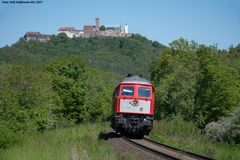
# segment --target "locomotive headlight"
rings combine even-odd
[[[146,116],[146,118],[144,118],[144,121],[153,121],[153,117],[151,116]]]
[[[148,116],[147,115],[146,119],[152,119],[152,117]]]

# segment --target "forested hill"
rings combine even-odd
[[[51,40],[46,43],[35,41],[26,42],[23,39],[18,42],[10,47],[6,46],[6,47],[0,49],[0,58],[2,62],[25,61],[31,62],[42,65],[51,62],[52,58],[59,56],[80,55],[87,63],[103,70],[118,73],[122,75],[126,75],[128,73],[139,73],[149,78],[149,67],[150,63],[160,55],[164,47],[163,45],[155,41],[149,40],[142,36],[137,34],[127,38],[105,37],[81,38],[75,38],[71,39],[67,38],[65,34],[61,34],[57,36],[54,36]]]
[[[116,84],[128,73],[141,73],[150,79],[150,74],[149,69],[152,61],[160,55],[165,47],[157,42],[153,42],[139,35],[135,35],[127,38],[106,38],[102,37],[86,38],[77,38],[69,39],[63,34],[54,37],[46,43],[35,41],[28,42],[22,39],[11,46],[7,46],[0,49],[0,148],[5,148],[19,140],[18,135],[29,133],[31,134],[37,132],[55,128],[70,126],[77,123],[103,121],[108,120],[111,115],[112,97],[112,93]]]
[[[105,121],[110,119],[112,104],[112,93],[117,83],[128,73],[142,74],[151,80],[155,88],[155,117],[160,119],[180,115],[184,120],[192,122],[217,140],[233,141],[239,144],[240,104],[240,45],[224,50],[218,50],[216,46],[210,46],[200,45],[193,41],[189,42],[182,38],[171,43],[169,48],[138,35],[126,38],[95,37],[91,38],[77,38],[69,39],[63,34],[59,34],[46,43],[35,41],[28,42],[22,39],[14,45],[0,48],[0,148],[7,147],[18,139],[18,134],[32,133],[87,122]]]

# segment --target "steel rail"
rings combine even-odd
[[[124,136],[125,137],[121,137],[122,140],[126,142],[131,144],[136,147],[147,152],[156,156],[163,159],[170,160],[182,160],[178,158],[177,158],[159,151],[152,149],[146,146],[133,141],[133,140],[129,138]]]
[[[214,159],[198,154],[191,152],[187,151],[174,147],[164,144],[154,141],[148,138],[145,137],[142,139],[153,144],[156,144],[157,145],[173,151],[180,153],[186,156],[188,156],[195,159],[200,160],[214,160]]]
[[[154,155],[160,158],[170,160],[180,160],[184,159],[193,160],[212,160],[214,159],[210,158],[194,153],[190,152],[163,144],[159,143],[144,137],[143,139],[132,139],[124,136],[120,138],[125,142],[129,143],[138,148]],[[145,143],[147,144],[144,144]]]

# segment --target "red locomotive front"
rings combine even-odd
[[[129,75],[115,88],[113,95],[113,112],[111,121],[111,125],[114,130],[119,133],[122,132],[127,132],[135,134],[144,135],[148,135],[152,129],[154,116],[154,90],[152,84],[141,76],[137,75]]]

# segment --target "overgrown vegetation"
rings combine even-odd
[[[194,42],[189,43],[189,42],[183,39],[175,40],[170,44],[171,48],[165,50],[158,60],[153,63],[151,70],[151,79],[155,86],[157,103],[156,116],[158,118],[168,117],[172,115],[180,114],[185,120],[195,122],[200,128],[204,128],[206,124],[217,121],[222,117],[230,115],[235,109],[239,108],[240,96],[240,76],[239,72],[240,60],[239,56],[240,54],[239,50],[240,46],[234,48],[230,48],[230,52],[224,51],[219,51],[216,47],[212,46],[208,47],[203,45],[199,45]],[[236,132],[238,134],[231,137],[235,142],[239,142],[236,138],[240,134]],[[207,131],[211,130],[209,125]],[[231,128],[229,132],[233,131]],[[227,134],[231,135],[233,134],[229,133]]]
[[[137,34],[127,38],[115,37],[103,37],[81,38],[76,38],[70,39],[64,34],[59,34],[58,36],[54,36],[51,40],[46,43],[42,43],[38,41],[32,41],[28,42],[21,40],[15,44],[10,47],[5,47],[0,49],[0,57],[1,61],[11,63],[16,61],[18,62],[22,60],[25,61],[32,62],[41,66],[47,63],[51,63],[52,59],[56,57],[63,56],[67,56],[74,55],[81,56],[85,60],[87,64],[93,65],[93,66],[102,70],[117,73],[124,75],[128,74],[129,72],[134,73],[143,74],[146,78],[150,75],[148,71],[151,62],[157,57],[161,54],[163,48],[167,48],[154,40],[154,42],[149,40],[144,37]]]
[[[240,159],[240,149],[239,145],[233,144],[229,144],[221,142],[214,142],[207,136],[201,133],[201,130],[198,129],[195,123],[185,121],[181,116],[177,115],[177,116],[170,117],[164,120],[159,121],[155,121],[154,126],[154,128],[150,136],[150,138],[161,143],[170,145],[171,146],[183,149],[184,150],[189,151],[210,157],[216,159],[227,160],[231,159],[232,160],[236,160]]]
[[[223,50],[218,50],[216,46],[209,46],[199,45],[193,41],[189,43],[186,39],[181,39],[174,41],[170,44],[170,48],[165,49],[159,59],[154,62],[151,67],[151,79],[154,84],[156,93],[156,104],[155,117],[162,120],[155,123],[154,130],[152,133],[151,138],[160,142],[164,143],[190,151],[193,151],[217,159],[240,159],[239,148],[240,130],[239,125],[240,89],[240,74],[239,70],[240,64],[240,44],[236,47],[230,47],[229,51]]]
[[[109,123],[97,123],[95,124],[83,124],[72,127],[65,129],[57,129],[49,131],[39,134],[27,136],[22,136],[23,140],[21,144],[10,148],[5,150],[0,150],[0,159],[3,160],[49,160],[61,160],[72,159],[72,157],[77,157],[80,159],[89,159],[93,160],[106,159],[116,160],[119,159],[123,159],[122,157],[112,150],[112,149],[104,139],[99,138],[99,132],[107,133]]]
[[[23,134],[32,135],[39,133],[48,134],[42,131],[67,127],[86,122],[93,122],[108,121],[111,114],[112,92],[116,84],[128,73],[143,74],[146,78],[150,78],[155,87],[156,95],[155,119],[168,119],[176,115],[181,116],[168,122],[160,121],[159,131],[154,131],[153,137],[164,142],[175,144],[171,138],[177,141],[178,145],[183,145],[188,149],[214,157],[225,159],[221,151],[226,149],[228,158],[237,152],[235,143],[239,143],[240,70],[240,45],[235,47],[231,46],[228,50],[218,50],[216,46],[210,46],[200,45],[193,41],[189,42],[182,38],[172,42],[169,49],[157,42],[153,42],[139,35],[126,38],[111,38],[101,37],[68,39],[65,34],[59,34],[46,43],[35,41],[28,42],[21,40],[10,47],[0,48],[0,147],[5,149],[15,144],[21,143],[20,138]],[[216,143],[220,152],[214,150],[215,144],[207,143],[210,138],[213,142],[224,141],[234,148],[229,148],[226,144]],[[186,144],[180,137],[190,137]],[[210,146],[204,145],[197,147],[201,140]],[[207,135],[200,134],[199,129]]]
[[[22,134],[31,134],[49,129],[68,127],[77,124],[84,122],[96,122],[109,120],[111,114],[112,92],[116,84],[128,73],[142,73],[149,77],[147,69],[154,58],[160,55],[163,46],[157,42],[152,42],[141,36],[137,35],[127,38],[106,38],[102,37],[88,38],[80,38],[68,39],[64,33],[54,37],[48,43],[43,43],[36,41],[28,41],[21,40],[10,47],[7,46],[0,49],[0,142],[0,148],[6,148],[17,142]]]
[[[235,142],[239,144],[240,144],[240,110],[239,108],[235,110],[230,116],[221,118],[220,120],[216,122],[212,122],[207,125],[204,130],[211,138],[217,141],[226,141],[232,143],[230,142]]]
[[[54,60],[51,64],[46,66],[46,69],[39,70],[34,68],[34,64],[9,64],[4,66],[6,70],[0,80],[1,82],[0,98],[1,102],[0,118],[0,122],[3,134],[4,135],[8,136],[21,133],[30,133],[54,128],[70,126],[74,124],[79,124],[79,122],[108,120],[111,113],[111,93],[114,88],[114,83],[120,75],[110,73],[86,66],[81,58],[77,57],[65,57]],[[1,147],[6,147],[5,138],[2,138]]]

